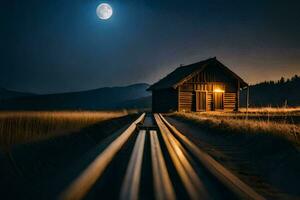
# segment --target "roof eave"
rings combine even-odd
[[[200,69],[196,70],[189,75],[184,78],[172,86],[175,90],[179,85],[180,85],[191,78],[196,74],[202,71],[206,68],[207,65],[208,67],[208,63],[204,64],[203,67],[202,65]]]

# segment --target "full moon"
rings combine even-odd
[[[97,15],[100,19],[105,20],[109,19],[112,15],[113,14],[113,10],[111,6],[109,4],[105,3],[101,3],[97,8],[96,11]]]

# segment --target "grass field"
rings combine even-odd
[[[267,199],[296,199],[300,195],[299,191],[300,147],[300,125],[296,124],[262,119],[265,114],[261,110],[257,110],[255,115],[261,118],[254,119],[245,118],[245,113],[200,113],[175,113],[169,114],[170,121],[184,133],[186,137],[190,138],[198,145],[229,169],[250,185],[252,184],[256,185],[258,190],[266,195]],[[280,116],[281,110],[276,110],[277,115]],[[291,113],[288,112],[284,114],[290,117]],[[244,117],[240,120],[236,115]]]
[[[102,121],[127,115],[127,112],[90,112],[80,111],[76,112],[66,111],[60,112],[0,112],[0,148],[7,149],[12,145],[16,144],[25,143],[69,133]]]
[[[265,114],[269,113],[274,114],[288,114],[292,115],[297,114],[295,115],[300,114],[300,107],[259,107],[255,108],[248,108],[248,113],[251,114]],[[247,109],[245,108],[240,108],[240,112],[242,113],[246,113],[247,111]]]
[[[278,136],[289,140],[296,144],[300,144],[300,124],[290,123],[286,121],[274,121],[266,119],[262,111],[260,115],[257,111],[255,114],[255,118],[251,119],[249,118],[245,118],[245,113],[230,113],[214,112],[209,113],[174,113],[170,115],[186,120],[192,121],[204,127],[225,132],[233,133],[237,133],[263,135]]]
[[[249,108],[247,113],[247,108],[240,108],[239,112],[215,112],[217,111],[210,112],[205,112],[197,113],[197,115],[204,117],[212,117],[222,119],[240,119],[244,120],[246,119],[264,122],[277,122],[291,124],[300,124],[300,107],[286,108],[264,107],[260,108]]]

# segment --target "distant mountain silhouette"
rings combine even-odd
[[[300,76],[296,75],[290,79],[286,79],[282,77],[279,81],[267,81],[250,86],[249,91],[250,95],[250,106],[254,107],[257,106],[271,106],[280,107],[285,105],[286,102],[288,106],[300,106]],[[246,90],[243,90],[241,94],[241,106],[245,107],[246,103]]]
[[[4,100],[17,98],[24,97],[34,96],[36,94],[30,93],[20,92],[12,90],[10,90],[3,88],[0,87],[0,100]]]
[[[152,105],[151,106],[152,102],[152,96],[145,96],[147,97],[137,98],[139,99],[134,99],[126,101],[123,102],[117,105],[117,108],[126,108],[139,109],[143,108],[141,109],[146,109],[150,110]]]
[[[25,97],[20,97],[12,99],[5,99],[0,102],[0,109],[5,110],[107,110],[111,109],[132,108],[140,108],[149,107],[149,102],[147,106],[147,98],[145,98],[151,94],[145,90],[150,86],[148,84],[142,83],[123,87],[108,87],[85,91],[77,92],[65,93],[42,95],[31,96]]]

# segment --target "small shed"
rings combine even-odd
[[[181,66],[176,69],[165,77],[149,87],[147,90],[152,92],[152,111],[154,112],[191,111],[224,111],[222,110],[231,111],[238,111],[239,107],[239,95],[240,89],[248,86],[248,84],[240,77],[219,61],[215,57],[186,66]]]

